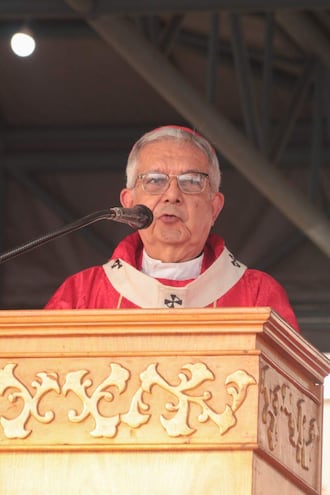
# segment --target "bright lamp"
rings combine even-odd
[[[31,32],[23,28],[21,31],[15,33],[12,37],[10,42],[13,52],[18,56],[23,57],[27,57],[31,55],[34,51],[36,46],[36,43]]]

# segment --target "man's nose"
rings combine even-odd
[[[181,201],[182,197],[182,193],[179,187],[177,177],[172,175],[169,179],[168,187],[166,191],[164,193],[164,198],[165,200],[176,201]]]

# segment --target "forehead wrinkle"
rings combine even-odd
[[[162,172],[166,173],[169,169],[176,168],[181,173],[188,171],[201,171],[197,168],[181,171],[180,168],[180,163],[183,162],[189,165],[189,154],[191,159],[196,161],[201,162],[203,169],[205,164],[209,168],[207,157],[204,152],[195,146],[188,142],[178,142],[170,140],[172,141],[161,141],[148,143],[139,150],[138,167],[140,170],[148,167],[149,171]],[[155,165],[152,164],[153,161]]]
[[[139,174],[140,175],[157,174],[169,176],[174,176],[176,177],[181,175],[192,174],[204,174],[205,172],[195,169],[189,169],[181,172],[177,174],[168,174],[159,170],[155,169],[152,169],[147,172]]]

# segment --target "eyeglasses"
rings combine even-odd
[[[200,172],[189,172],[178,175],[171,175],[155,172],[149,172],[151,173],[140,174],[137,178],[141,180],[142,185],[142,189],[150,194],[163,194],[169,187],[172,176],[176,178],[179,189],[184,193],[189,194],[197,194],[204,191],[208,174]]]

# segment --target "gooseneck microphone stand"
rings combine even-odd
[[[40,246],[50,241],[85,227],[100,220],[112,220],[130,225],[133,228],[140,229],[148,227],[153,222],[153,215],[150,209],[143,205],[137,205],[132,208],[126,208],[116,207],[105,210],[98,211],[83,217],[52,232],[25,243],[22,245],[0,254],[0,264],[10,260],[24,253]]]

